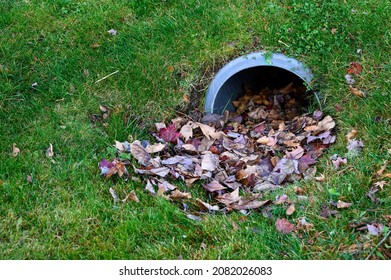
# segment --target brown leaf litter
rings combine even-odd
[[[283,187],[287,183],[291,183],[301,179],[313,179],[316,171],[315,164],[326,148],[335,142],[334,130],[335,123],[332,117],[320,111],[301,114],[300,101],[294,97],[305,93],[305,89],[289,84],[282,88],[274,89],[265,88],[258,92],[247,89],[244,95],[233,102],[237,112],[226,112],[222,115],[212,114],[206,115],[198,120],[186,116],[174,118],[170,124],[157,123],[154,135],[158,142],[152,144],[145,140],[136,140],[131,143],[115,141],[118,154],[127,153],[133,156],[138,163],[134,164],[120,157],[110,161],[103,159],[99,165],[102,175],[108,178],[116,174],[120,177],[131,176],[126,168],[131,166],[135,173],[146,178],[146,189],[152,194],[159,194],[175,200],[190,199],[191,195],[185,191],[179,191],[178,187],[169,183],[175,180],[183,181],[189,188],[197,182],[214,198],[217,204],[212,205],[197,199],[198,207],[203,211],[228,211],[232,210],[245,211],[259,208],[272,202],[262,199],[262,192]],[[294,204],[290,204],[286,214],[290,215],[295,211]],[[333,164],[339,166],[343,164],[343,158]],[[288,232],[291,226],[287,226],[282,232]],[[296,189],[299,194],[304,191]],[[359,143],[355,146],[361,148]]]

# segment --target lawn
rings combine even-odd
[[[386,0],[352,1],[256,0],[223,1],[189,0],[185,1],[65,0],[0,0],[0,259],[335,259],[389,259],[391,214],[390,188],[391,156],[391,91],[390,87],[391,59],[391,2]],[[312,70],[314,78],[311,86],[319,92],[323,112],[332,116],[336,123],[336,141],[317,162],[317,176],[324,175],[324,181],[299,181],[276,191],[263,193],[268,200],[285,194],[292,199],[296,197],[294,186],[302,188],[308,200],[287,217],[285,205],[271,205],[271,215],[264,215],[260,209],[245,215],[237,211],[202,215],[202,221],[189,219],[179,205],[159,196],[152,196],[144,190],[145,182],[136,180],[107,180],[101,176],[98,165],[102,158],[112,159],[116,154],[113,143],[141,139],[153,139],[150,134],[155,122],[168,122],[188,107],[202,111],[204,94],[216,71],[231,59],[255,51],[282,53],[300,60]],[[276,231],[276,218],[285,218],[295,224],[303,218],[312,225],[308,229],[284,234]],[[362,73],[354,76],[354,87],[365,92],[364,99],[352,94],[345,79],[350,62],[360,62]],[[346,135],[355,128],[358,139],[364,143],[363,151],[357,156],[348,155]],[[109,190],[110,186],[122,196],[134,189],[140,202],[114,203]],[[337,171],[329,159],[334,153],[347,157],[347,165]],[[188,190],[195,197],[210,199],[199,185]],[[339,200],[352,203],[350,207],[341,209],[333,208],[332,203]],[[327,217],[321,216],[322,206],[339,213]],[[310,109],[316,109],[320,106],[315,102]],[[51,144],[54,155],[47,151]],[[378,192],[369,195],[371,189]]]

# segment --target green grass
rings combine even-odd
[[[365,195],[374,181],[373,175],[390,156],[391,142],[390,46],[391,34],[390,2],[385,0],[355,1],[305,1],[301,0],[229,1],[136,1],[0,0],[0,259],[175,259],[181,256],[185,259],[365,259],[382,239],[352,229],[349,224],[375,222],[387,224],[386,215],[390,215],[390,184],[378,194],[382,204],[374,205]],[[260,50],[285,53],[302,61],[314,72],[313,86],[322,94],[324,110],[337,120],[337,142],[321,159],[316,168],[325,175],[325,182],[297,182],[311,198],[288,219],[293,222],[302,217],[315,226],[308,232],[283,235],[277,232],[274,224],[277,217],[286,217],[283,206],[272,206],[273,219],[269,219],[256,211],[245,217],[239,213],[204,216],[201,222],[189,220],[179,207],[164,199],[151,197],[138,182],[107,181],[100,177],[97,165],[101,158],[113,156],[109,148],[114,142],[145,137],[154,121],[169,121],[175,112],[171,109],[184,107],[182,96],[194,88],[203,89],[221,64],[247,52]],[[358,137],[366,144],[360,157],[349,158],[349,170],[338,175],[328,159],[333,153],[346,154],[345,135],[353,128],[358,129]],[[344,79],[347,64],[360,59],[364,69],[354,85],[368,92],[368,98],[360,99],[350,94]],[[320,205],[339,199],[354,202],[350,208],[341,210],[339,216],[324,219],[319,216]],[[120,194],[135,189],[141,203],[114,204],[108,190],[112,186]],[[109,118],[102,122],[92,122],[92,115],[99,114],[100,103],[110,108]],[[389,258],[387,241],[374,252],[371,258]],[[282,190],[264,195],[270,199],[284,192],[294,199],[293,185]],[[55,154],[52,161],[44,155],[51,142]],[[366,247],[353,253],[347,249],[354,244]],[[16,157],[12,157],[12,143],[22,150]],[[341,196],[333,196],[327,191],[331,188],[337,189]],[[118,70],[116,74],[100,82],[95,81]],[[112,28],[118,31],[117,37],[110,35],[107,31]],[[202,195],[202,190],[191,189],[191,193]],[[33,178],[33,184],[26,180],[27,174]],[[357,55],[357,49],[362,49],[362,56]]]

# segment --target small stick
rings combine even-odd
[[[387,234],[375,247],[371,252],[366,258],[366,260],[370,260],[369,259],[374,253],[382,244],[383,243],[385,242],[390,235],[391,231],[390,229]]]
[[[106,79],[111,76],[119,72],[119,70],[118,70],[114,72],[109,74],[102,78],[96,81],[95,80],[95,84],[105,79]]]

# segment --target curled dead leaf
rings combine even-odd
[[[176,199],[190,199],[192,197],[190,193],[188,193],[182,192],[177,189],[175,189],[169,196],[170,198],[175,200]]]
[[[291,204],[290,204],[288,208],[286,210],[286,215],[287,215],[289,216],[293,214],[295,210],[295,204],[293,203]]]
[[[350,92],[356,96],[360,97],[361,98],[365,98],[366,96],[366,94],[362,91],[356,88],[351,85],[349,85]]]
[[[15,157],[19,154],[20,150],[18,147],[17,148],[15,143],[13,143],[12,152],[12,156]]]
[[[135,191],[133,190],[121,201],[124,203],[128,201],[129,200],[131,200],[137,203],[139,203],[139,200],[137,196]]]
[[[54,156],[53,146],[51,143],[50,146],[47,148],[46,153],[46,157],[51,158]]]
[[[353,203],[349,203],[339,200],[338,200],[337,204],[337,208],[339,209],[343,208],[347,208],[351,206],[352,204]]]
[[[352,129],[346,136],[347,140],[349,141],[355,138],[356,138],[357,132],[357,130],[356,129]]]
[[[198,204],[201,209],[201,210],[206,211],[219,211],[219,207],[217,205],[213,206],[208,203],[201,201],[203,200],[197,199],[196,200]]]

